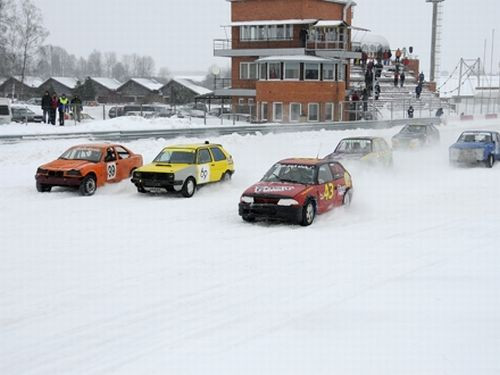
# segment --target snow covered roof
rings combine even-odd
[[[6,81],[8,80],[8,77],[0,77],[0,85],[1,85]]]
[[[24,85],[28,86],[32,88],[37,88],[42,85],[43,81],[41,78],[32,76],[25,76],[24,79]],[[22,77],[20,76],[13,76],[12,78],[16,79],[17,81],[21,82]]]
[[[312,24],[318,21],[316,19],[288,19],[284,20],[261,20],[247,21],[233,22],[224,26],[228,27],[247,26],[272,25],[303,24]]]
[[[112,91],[115,91],[123,84],[117,80],[113,78],[99,77],[90,77],[90,79],[108,89]]]
[[[259,63],[274,62],[295,62],[316,63],[325,63],[337,61],[339,60],[335,59],[323,58],[319,57],[310,55],[285,55],[283,56],[273,56],[261,58],[255,61]]]
[[[198,95],[204,95],[212,93],[212,90],[210,90],[206,88],[196,84],[192,81],[188,79],[175,77],[171,80],[181,85],[192,91]]]
[[[355,32],[352,36],[352,44],[359,44],[364,51],[370,52],[374,52],[382,48],[383,50],[390,49],[390,44],[386,38],[380,35],[374,34],[370,32]]]
[[[79,79],[75,77],[51,77],[49,78],[61,84],[70,89],[73,89],[77,87],[77,83],[79,82]]]
[[[346,23],[342,20],[320,20],[313,26],[316,27],[337,27],[341,25],[343,25]]]
[[[131,78],[131,82],[132,81],[146,88],[151,91],[156,91],[160,90],[163,86],[163,84],[154,79],[142,78]]]

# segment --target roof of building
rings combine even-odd
[[[113,78],[99,77],[90,77],[91,80],[112,91],[116,91],[121,85],[122,87],[122,83],[117,80]]]
[[[1,85],[6,81],[8,80],[8,77],[0,77],[0,85]]]
[[[191,91],[198,95],[204,95],[212,93],[212,90],[210,90],[205,87],[199,85],[188,79],[184,78],[180,78],[174,77],[171,81],[177,82],[179,84],[185,87]]]
[[[74,89],[76,88],[79,81],[79,79],[75,77],[50,77],[49,80],[51,79],[57,82],[70,89]]]
[[[360,45],[363,51],[369,52],[373,52],[378,51],[381,47],[383,50],[390,49],[390,44],[386,38],[380,35],[374,34],[370,32],[364,32],[356,32],[352,34],[352,43]]]
[[[142,78],[131,78],[130,80],[151,91],[156,91],[160,90],[163,86],[163,84],[154,79]]]
[[[336,27],[347,24],[342,20],[320,20],[313,26],[316,27]]]
[[[24,79],[24,85],[25,85],[32,88],[38,88],[43,82],[43,80],[39,77],[29,76],[25,76]],[[14,76],[10,78],[12,78],[20,82],[21,82],[22,77],[20,76]]]
[[[242,21],[232,22],[225,26],[229,27],[246,26],[271,25],[275,25],[298,24],[312,24],[317,22],[317,19],[288,19],[284,20],[264,20]]]
[[[325,58],[309,55],[285,55],[281,56],[270,56],[261,58],[255,61],[259,63],[272,62],[295,62],[316,63],[329,63],[334,62],[340,60],[336,59]]]

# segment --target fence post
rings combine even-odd
[[[104,103],[103,106],[103,120],[106,120],[106,107]],[[74,114],[75,116],[75,113]]]

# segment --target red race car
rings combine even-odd
[[[286,159],[277,163],[268,171],[260,182],[247,189],[241,197],[239,205],[239,214],[245,221],[250,222],[260,218],[281,220],[295,222],[303,226],[312,225],[316,215],[326,212],[335,207],[344,205],[348,206],[352,200],[353,190],[351,176],[339,162],[326,160],[312,159]]]
[[[141,155],[134,153],[123,146],[115,144],[89,144],[75,146],[67,150],[57,159],[49,163],[39,167],[35,177],[37,190],[40,192],[50,192],[53,186],[75,187],[79,189],[80,193],[85,196],[93,195],[98,187],[102,186],[107,183],[119,182],[130,177],[132,172],[143,165],[143,159]]]

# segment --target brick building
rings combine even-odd
[[[231,40],[214,40],[214,55],[232,58],[232,81],[230,87],[215,91],[217,95],[232,97],[233,111],[242,112],[245,108],[255,120],[279,122],[326,121],[340,118],[340,108],[338,103],[344,100],[349,83],[349,60],[360,57],[360,53],[351,51],[351,27],[354,2],[347,0],[229,0],[231,4],[231,23],[225,27],[230,28]]]

